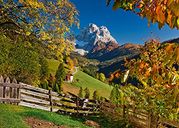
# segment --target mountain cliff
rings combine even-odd
[[[80,34],[77,35],[76,38],[78,42],[83,42],[81,43],[86,44],[80,48],[84,49],[90,53],[94,53],[102,50],[106,52],[109,51],[110,51],[118,47],[119,47],[119,45],[116,40],[112,37],[108,29],[106,28],[108,27],[102,26],[98,27],[97,25],[93,24],[89,24],[89,26],[84,28],[84,29],[81,30]]]

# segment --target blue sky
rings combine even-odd
[[[159,29],[157,24],[151,24],[149,27],[147,20],[142,18],[131,12],[127,12],[120,9],[116,10],[118,11],[113,11],[111,6],[107,7],[106,6],[105,2],[107,1],[105,0],[69,0],[74,3],[76,7],[79,12],[80,25],[80,29],[86,26],[90,23],[94,23],[99,26],[103,25],[107,27],[111,33],[111,35],[120,43],[118,44],[131,43],[143,44],[147,39],[156,38],[162,41],[170,39],[179,37],[179,30],[174,29],[170,29],[167,25],[160,30]],[[75,34],[79,33],[79,30],[75,28],[76,29],[72,28],[75,33]]]

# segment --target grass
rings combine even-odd
[[[58,114],[45,111],[41,110],[24,107],[13,105],[4,104],[0,104],[0,127],[3,128],[29,128],[29,127],[24,121],[25,118],[28,117],[32,117],[47,121],[52,122],[57,125],[63,125],[68,126],[71,128],[90,128],[86,126],[82,123],[82,122],[73,118],[69,116],[60,115]]]
[[[93,93],[96,89],[99,93],[99,95],[107,98],[109,97],[112,87],[107,84],[104,83],[96,79],[81,71],[78,71],[74,76],[74,83],[73,81],[72,85],[79,88],[80,87],[82,87],[84,90],[86,87],[89,88],[89,89],[91,93],[91,97]]]
[[[57,70],[60,63],[58,60],[52,59],[47,59],[49,68],[49,72],[54,75],[56,74],[56,70]]]
[[[70,92],[76,94],[78,94],[79,91],[79,87],[82,87],[84,90],[87,86],[88,87],[91,93],[91,97],[92,99],[92,95],[95,90],[97,90],[98,91],[100,96],[104,97],[109,98],[110,93],[112,89],[112,87],[107,84],[104,83],[96,79],[81,71],[78,71],[74,76],[74,82],[72,84],[64,83],[63,88],[64,91],[66,92]],[[50,73],[53,73],[51,74],[55,75],[57,69],[60,62],[56,60],[52,59],[48,59],[47,61],[48,61]],[[76,80],[78,79],[79,81]]]

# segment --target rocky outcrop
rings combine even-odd
[[[112,37],[108,29],[106,29],[108,28],[104,26],[98,27],[97,25],[93,24],[89,24],[89,26],[81,30],[80,34],[76,36],[77,41],[84,42],[85,45],[82,48],[87,51],[89,51],[89,53],[93,53],[98,51],[104,49],[108,51],[110,51],[118,47],[119,45],[116,40]]]

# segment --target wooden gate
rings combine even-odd
[[[21,86],[19,83],[18,85],[16,79],[13,79],[12,82],[11,82],[9,77],[8,76],[5,80],[1,75],[0,77],[0,103],[9,103],[16,104],[20,103],[20,90]]]

